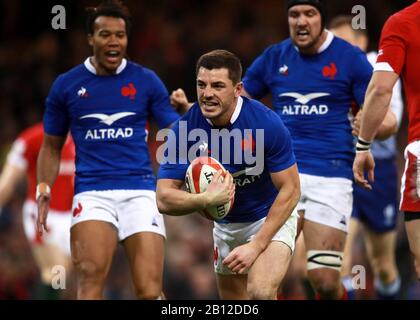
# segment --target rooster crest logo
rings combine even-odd
[[[73,213],[73,217],[78,217],[81,213],[83,209],[83,208],[80,202],[79,202],[77,207],[74,208]]]
[[[334,79],[336,75],[338,70],[337,69],[336,64],[332,62],[328,66],[324,66],[322,73],[324,77],[329,78],[332,80]]]

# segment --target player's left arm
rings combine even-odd
[[[270,209],[266,219],[262,227],[252,240],[256,245],[264,250],[269,244],[274,236],[287,220],[298,203],[300,196],[300,183],[297,166],[295,163],[294,165],[285,170],[278,172],[270,173],[271,179],[273,183],[279,192],[275,200]]]
[[[300,196],[300,183],[297,166],[296,164],[284,170],[278,172],[270,173],[272,181],[279,192],[274,202],[271,207],[264,223],[260,229],[249,243],[236,248],[224,259],[223,263],[227,265],[232,271],[241,274],[246,272],[252,265],[260,254],[265,250],[272,240],[274,236],[287,220],[298,203]]]

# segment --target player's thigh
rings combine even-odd
[[[248,275],[220,274],[216,273],[216,278],[219,296],[223,300],[245,300],[249,299],[247,292]]]
[[[132,235],[125,239],[122,243],[125,249],[136,288],[140,288],[149,287],[153,285],[160,288],[162,284],[164,257],[165,238],[160,234],[149,232],[141,232]]]
[[[272,241],[268,246],[258,257],[250,269],[248,276],[248,291],[252,293],[256,296],[268,297],[271,294],[273,299],[276,297],[277,290],[287,271],[290,263],[292,252],[290,247],[282,241]]]
[[[71,229],[71,250],[73,263],[76,268],[82,275],[86,276],[105,277],[111,266],[113,256],[115,252],[118,240],[117,239],[117,230],[111,223],[95,220],[90,220],[76,223]]]
[[[305,221],[304,228],[303,227],[306,250],[324,250],[343,251],[345,246],[346,234],[344,231],[334,228],[318,223],[310,221]]]

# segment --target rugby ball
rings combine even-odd
[[[186,187],[188,192],[196,194],[201,193],[206,191],[208,186],[211,182],[214,174],[220,170],[226,171],[222,164],[221,164],[215,159],[211,157],[204,157],[199,157],[192,161],[188,168],[186,173],[185,180]],[[223,219],[229,212],[233,205],[233,199],[227,203],[217,206],[209,207],[199,212],[210,220],[216,220]]]

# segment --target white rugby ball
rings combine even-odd
[[[215,159],[211,157],[199,157],[192,161],[187,170],[185,178],[186,187],[188,192],[196,194],[201,193],[206,191],[208,186],[211,182],[214,174],[220,170],[226,171],[222,164],[221,164]],[[209,207],[199,212],[207,218],[211,220],[216,220],[223,219],[229,212],[233,205],[233,199],[227,203],[222,205]]]

